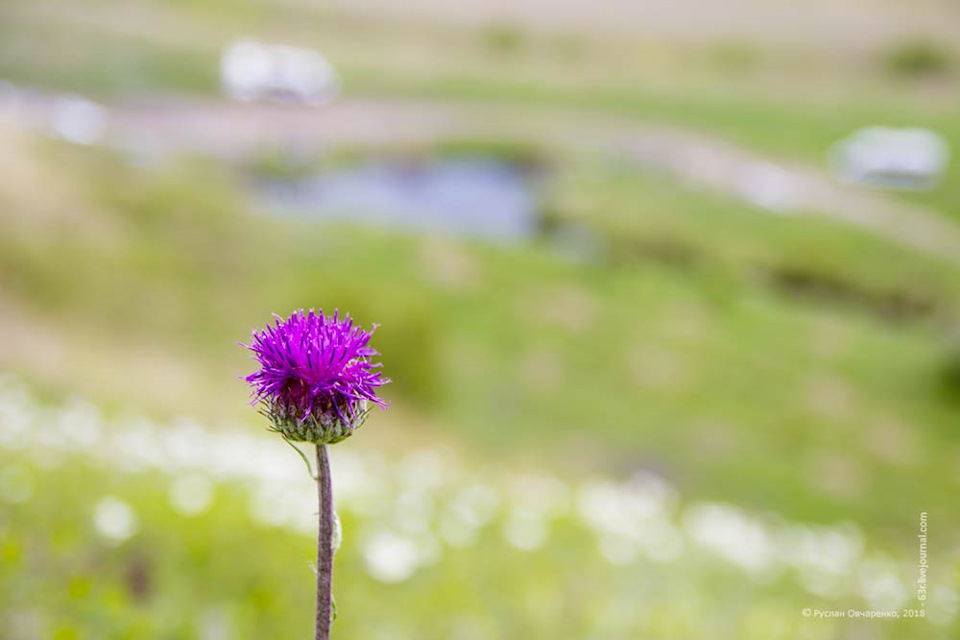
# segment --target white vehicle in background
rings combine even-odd
[[[949,158],[949,148],[942,136],[930,130],[919,128],[900,129],[880,127],[867,127],[859,130],[834,145],[830,152],[829,160],[832,171],[841,179],[855,183],[894,189],[917,190],[929,190],[936,186],[947,167]]]
[[[291,100],[313,105],[327,104],[338,96],[341,84],[339,76],[327,59],[317,51],[282,45],[273,45],[245,39],[234,42],[225,49],[221,58],[221,79],[224,92],[231,98],[243,101],[267,100]]]

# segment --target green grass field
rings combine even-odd
[[[339,638],[637,638],[875,639],[954,638],[958,629],[960,405],[958,328],[960,266],[815,214],[779,216],[652,171],[526,140],[457,139],[422,148],[338,148],[325,161],[344,165],[384,153],[489,156],[547,167],[537,193],[544,219],[531,242],[497,246],[460,239],[264,215],[252,208],[242,171],[285,172],[268,153],[237,167],[186,155],[151,168],[132,166],[108,149],[71,147],[2,122],[0,126],[0,267],[0,370],[31,397],[25,414],[16,394],[0,392],[0,638],[290,638],[304,635],[312,620],[312,517],[309,480],[294,452],[276,445],[291,474],[219,476],[232,437],[268,442],[241,380],[253,365],[239,343],[271,316],[302,307],[349,310],[364,327],[376,322],[392,406],[331,455],[366,469],[379,494],[338,486],[345,534],[335,577]],[[883,49],[833,63],[827,55],[733,44],[692,47],[532,33],[510,25],[472,29],[380,22],[292,5],[274,16],[255,1],[228,9],[213,0],[198,5],[149,3],[129,14],[99,2],[87,14],[58,3],[0,6],[0,77],[49,90],[83,91],[106,102],[215,93],[218,47],[241,32],[322,47],[343,72],[347,96],[498,104],[517,113],[624,119],[713,135],[770,157],[819,164],[831,143],[866,124],[928,126],[960,148],[954,64],[921,78],[892,74]],[[160,434],[194,418],[209,435],[211,467],[134,463],[147,448],[121,438],[146,419]],[[805,620],[802,609],[914,609],[919,512],[930,517],[932,593],[925,620]],[[957,162],[938,189],[920,195],[876,194],[960,221]],[[73,451],[70,407],[78,395],[101,411],[95,438]],[[649,486],[630,484],[638,473],[670,487],[662,520],[643,519]],[[447,459],[449,478],[427,489],[410,469],[435,458]],[[831,570],[823,558],[857,540],[856,562]],[[299,515],[277,522],[263,501],[281,503],[286,487]],[[587,258],[571,259],[557,244],[572,230]],[[487,487],[499,507],[483,518],[476,487]],[[194,510],[182,494],[207,486],[210,498]],[[404,573],[402,559],[413,553],[417,570]],[[14,437],[24,414],[30,437]]]
[[[4,366],[32,384],[49,403],[80,392],[116,416],[133,409],[163,418],[194,414],[214,422],[240,420],[254,433],[259,424],[236,377],[250,368],[239,342],[271,312],[311,305],[351,309],[362,323],[382,322],[377,338],[390,377],[391,412],[373,417],[370,434],[414,451],[418,442],[442,442],[470,452],[468,458],[515,467],[544,466],[567,480],[653,469],[691,499],[733,502],[757,513],[772,512],[794,521],[828,525],[851,521],[866,532],[870,549],[910,558],[918,495],[944,531],[955,530],[956,393],[944,381],[949,352],[942,324],[956,308],[953,269],[913,255],[901,255],[903,269],[891,269],[882,259],[902,252],[844,228],[744,211],[703,194],[688,197],[666,185],[599,176],[588,167],[557,183],[551,203],[639,251],[611,250],[612,262],[570,263],[546,241],[524,249],[492,248],[460,241],[257,217],[247,213],[227,174],[197,161],[161,174],[140,174],[105,154],[33,144],[48,171],[64,173],[83,195],[38,234],[36,218],[5,216],[3,287],[23,326],[23,343]],[[378,597],[381,613],[367,628],[345,613],[343,629],[416,628],[421,615],[388,613],[412,596],[427,610],[450,596],[458,613],[475,609],[496,620],[484,635],[556,635],[550,616],[524,606],[512,615],[510,600],[489,606],[473,589],[458,596],[443,585],[480,570],[494,584],[518,566],[492,542],[481,553],[461,552],[414,580],[416,597],[400,587]],[[804,248],[829,247],[812,269],[869,290],[906,288],[918,280],[938,304],[936,314],[903,320],[868,305],[800,295],[772,287],[755,270],[799,259]],[[658,613],[617,622],[633,633],[661,623],[676,637],[698,637],[703,629],[671,626],[688,597],[705,607],[700,621],[759,625],[804,599],[801,591],[754,587],[740,595],[751,615],[730,617],[725,598],[710,602],[711,579],[698,568],[677,587],[691,591],[650,606]],[[123,587],[98,584],[89,593],[117,601],[112,615],[95,606],[67,616],[64,629],[139,628],[163,635],[156,603],[137,613]],[[265,573],[255,573],[271,597],[235,612],[227,594],[196,601],[256,636],[245,616],[262,616],[263,624],[308,619],[310,598],[274,592]],[[534,581],[573,580],[591,542],[575,537],[519,573]],[[33,528],[74,530],[68,511],[49,522],[13,515],[36,504],[33,498],[8,517],[14,547]],[[210,569],[164,567],[160,591],[185,598]],[[156,542],[178,539],[176,518],[167,522],[160,511],[142,526]],[[76,486],[92,483],[87,500],[125,481],[87,478],[80,461]],[[205,517],[198,545],[216,545],[220,507]],[[650,249],[658,243],[690,247],[696,257],[688,264]],[[275,561],[301,572],[311,550],[305,537],[298,566],[288,544]],[[352,607],[372,589],[368,580],[337,592]],[[48,339],[60,353],[55,370],[35,357]],[[613,593],[632,594],[653,588],[624,577]],[[585,610],[581,627],[562,626],[572,638],[599,623]],[[445,638],[456,616],[420,630]],[[191,635],[183,627],[194,613],[172,620],[169,633]],[[274,548],[270,533],[253,531],[251,544]],[[150,550],[134,544],[151,565],[170,554]],[[137,560],[123,556],[115,570],[118,582]],[[541,587],[520,581],[515,596],[524,599]],[[348,543],[339,572],[355,575]],[[123,499],[136,506],[152,500],[135,491]],[[161,490],[149,476],[137,480],[147,492]],[[882,626],[883,637],[900,637],[901,626]],[[46,482],[47,472],[27,469],[32,482]],[[831,637],[825,625],[809,637]],[[237,584],[226,566],[220,579]],[[548,590],[544,606],[558,606]],[[586,215],[592,205],[605,215]]]

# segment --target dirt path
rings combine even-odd
[[[949,43],[956,40],[957,7],[935,0],[916,0],[900,3],[877,0],[726,0],[593,0],[589,2],[568,0],[463,0],[454,3],[447,0],[408,0],[402,3],[391,3],[380,0],[326,0],[325,5],[356,15],[398,21],[469,26],[492,24],[513,24],[532,31],[609,34],[621,37],[669,40],[676,42],[707,43],[731,39],[778,45],[799,45],[846,50],[852,47],[867,49],[881,43],[923,34]],[[304,0],[287,0],[293,4],[305,4]]]
[[[155,155],[186,152],[209,153],[228,158],[240,158],[270,145],[308,152],[339,145],[420,145],[452,138],[487,138],[526,141],[557,146],[583,153],[614,154],[629,161],[669,173],[686,184],[714,190],[781,215],[816,214],[861,227],[886,238],[960,265],[960,226],[924,208],[896,200],[878,191],[841,184],[819,167],[771,160],[716,138],[663,127],[558,108],[542,111],[532,107],[392,100],[348,100],[323,108],[290,105],[229,103],[213,101],[172,101],[116,104],[108,107],[109,138],[115,143]],[[51,108],[39,102],[26,115],[35,124],[42,123]]]

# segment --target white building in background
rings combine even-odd
[[[91,145],[100,142],[106,134],[108,119],[107,112],[103,107],[80,96],[69,94],[54,98],[51,105],[49,120],[47,124],[48,131],[53,135],[68,142],[79,145]]]
[[[927,190],[934,188],[947,167],[949,159],[949,148],[942,136],[930,130],[919,128],[900,129],[880,127],[867,127],[859,130],[834,145],[829,154],[830,166],[835,175],[846,181],[892,189]]]
[[[243,39],[230,44],[224,51],[221,58],[221,78],[224,92],[231,98],[244,101],[271,99],[286,99],[317,105],[329,103],[340,93],[340,77],[327,59],[319,52],[290,46],[265,44],[253,40]]]

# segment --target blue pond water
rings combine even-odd
[[[420,232],[449,234],[502,242],[522,240],[533,236],[537,230],[537,203],[531,186],[521,170],[509,164],[487,159],[446,159],[414,164],[395,161],[379,161],[351,167],[328,170],[309,177],[292,180],[271,179],[257,186],[258,197],[267,209],[275,213],[403,228]]]

